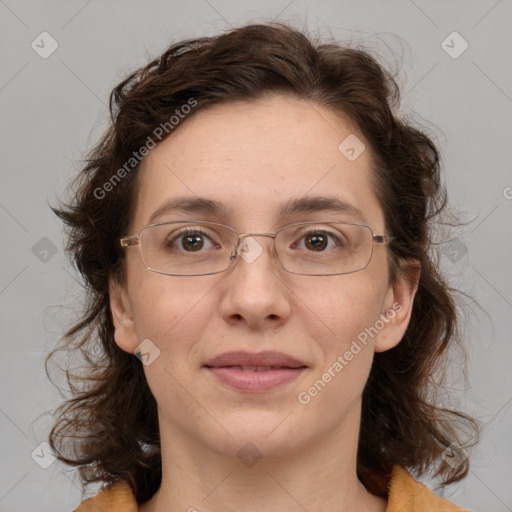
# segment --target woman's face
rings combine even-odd
[[[148,271],[141,262],[137,248],[127,248],[127,282],[123,289],[112,282],[111,301],[118,345],[132,354],[145,339],[146,377],[158,406],[161,433],[169,432],[220,453],[233,455],[250,442],[264,455],[278,456],[304,449],[321,439],[341,440],[349,425],[359,425],[360,401],[375,351],[384,351],[396,345],[405,333],[415,289],[402,280],[390,287],[385,245],[374,244],[372,260],[366,269],[352,274],[328,276],[308,276],[286,273],[272,253],[272,238],[255,236],[254,258],[239,258],[227,272],[201,276],[167,276]],[[271,233],[286,225],[303,221],[322,221],[332,218],[366,224],[377,234],[386,234],[383,214],[372,188],[369,147],[354,160],[362,146],[342,151],[338,147],[349,135],[358,136],[349,125],[329,110],[302,100],[275,95],[253,102],[239,102],[214,106],[197,112],[147,155],[142,164],[131,236],[150,223],[187,219],[198,219],[224,223],[240,233]],[[336,198],[360,211],[359,215],[342,211],[299,211],[285,217],[277,216],[278,210],[290,200],[325,196]],[[151,215],[168,201],[176,197],[205,198],[222,204],[226,211],[215,216],[207,212],[168,211],[155,219]],[[240,361],[228,358],[218,360],[214,369],[206,365],[216,357],[235,351],[249,355],[268,351],[279,352],[275,365],[268,359],[259,360],[259,370],[273,372],[261,377],[252,368],[243,376]],[[298,360],[303,369],[277,369],[285,356]]]

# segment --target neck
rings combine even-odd
[[[246,447],[249,457],[226,456],[223,452],[192,439],[187,433],[169,425],[160,417],[162,460],[162,484],[154,497],[140,507],[140,512],[157,512],[193,511],[210,512],[224,510],[235,510],[239,512],[251,512],[256,508],[271,512],[287,512],[303,510],[350,512],[362,510],[369,512],[386,512],[386,500],[369,493],[356,476],[356,463],[360,410],[359,406],[353,413],[353,421],[347,421],[336,433],[328,433],[289,453],[276,455],[277,451],[272,452],[270,443],[261,450],[255,447]]]

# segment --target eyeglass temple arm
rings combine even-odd
[[[140,240],[138,236],[131,237],[120,238],[120,245],[123,247],[128,247],[135,246],[140,244]],[[384,243],[388,243],[396,237],[390,237],[386,235],[373,235],[373,241],[377,243],[383,244]],[[241,234],[238,242],[240,246],[241,240],[247,236],[252,235],[252,233],[247,234]],[[271,234],[265,233],[264,236],[274,236]]]
[[[385,235],[373,235],[373,241],[380,244],[388,243],[397,237],[392,237]]]
[[[128,247],[135,246],[140,244],[140,241],[138,236],[133,236],[135,237],[129,237],[121,238],[120,241],[120,245],[123,247]]]

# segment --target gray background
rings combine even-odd
[[[60,402],[58,392],[48,381],[43,366],[44,356],[73,319],[82,298],[71,267],[63,255],[62,225],[47,206],[63,193],[68,179],[79,170],[79,161],[104,129],[107,116],[106,102],[111,89],[125,74],[160,53],[169,43],[188,37],[208,35],[248,22],[279,19],[327,37],[359,42],[395,66],[398,60],[405,114],[414,115],[441,146],[446,180],[452,201],[468,224],[444,249],[441,263],[453,283],[475,297],[485,312],[473,307],[466,311],[465,331],[469,355],[469,374],[465,383],[455,362],[451,376],[452,402],[479,418],[484,426],[480,444],[470,452],[471,470],[467,478],[444,492],[446,497],[472,510],[490,512],[512,510],[511,470],[512,384],[510,336],[512,309],[510,254],[512,250],[510,232],[512,205],[511,146],[512,76],[509,58],[512,45],[512,4],[511,0],[451,1],[387,1],[293,0],[250,2],[219,0],[194,0],[186,3],[157,1],[46,1],[0,0],[1,75],[0,80],[2,189],[0,193],[1,253],[0,301],[2,334],[0,426],[1,430],[0,511],[69,511],[83,499],[74,472],[55,461],[45,470],[32,459],[50,460],[40,443],[45,441],[51,420],[47,412]],[[44,60],[31,46],[33,40],[41,52],[51,50],[50,41],[39,36],[45,30],[58,42],[58,49]],[[470,46],[459,56],[464,40],[447,36],[456,30]],[[436,481],[423,479],[433,489]]]

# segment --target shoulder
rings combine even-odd
[[[447,500],[437,496],[426,486],[415,480],[411,474],[406,469],[399,465],[395,465],[392,470],[388,491],[388,505],[385,512],[430,512],[434,510],[437,512],[469,512],[468,509],[462,508]]]
[[[95,496],[82,502],[74,512],[97,512],[100,510],[103,512],[138,512],[138,506],[133,492],[130,486],[127,482],[120,482],[108,486]]]
[[[385,512],[430,512],[434,510],[438,512],[469,512],[467,509],[460,507],[445,499],[437,496],[426,486],[415,480],[407,470],[399,465],[395,465],[392,470],[388,488],[388,504]],[[132,490],[127,482],[120,482],[107,487],[94,497],[83,502],[74,512],[96,512],[100,510],[104,512],[138,512],[138,507]]]

